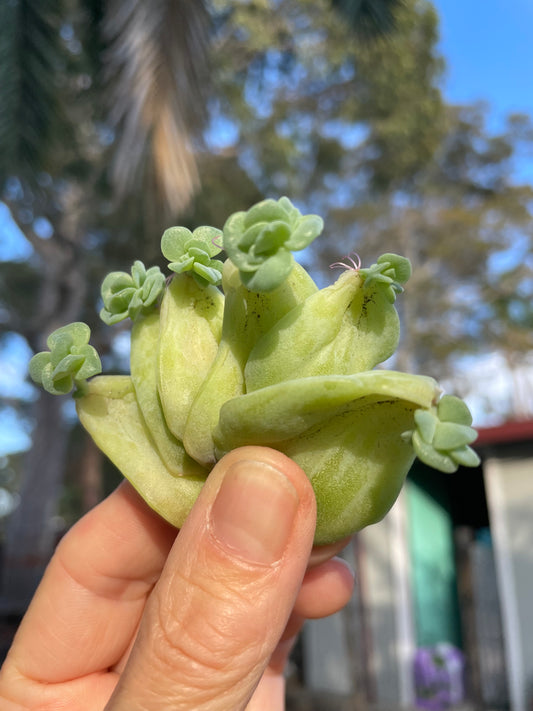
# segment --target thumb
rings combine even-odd
[[[304,575],[312,545],[315,525],[315,499],[309,480],[296,464],[279,452],[261,447],[245,447],[229,453],[215,466],[172,549],[160,579],[147,604],[136,642],[114,694],[107,707],[108,711],[156,711],[160,709],[237,710],[245,708],[285,628]]]

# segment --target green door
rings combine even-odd
[[[412,586],[418,646],[429,646],[442,642],[448,642],[461,648],[461,641],[453,537],[453,527],[449,507],[449,494],[445,475],[416,464],[409,476],[407,488],[409,538],[412,572]]]

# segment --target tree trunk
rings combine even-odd
[[[102,470],[103,456],[101,451],[96,445],[89,435],[85,435],[82,453],[80,460],[80,483],[82,503],[82,512],[86,513],[100,502],[103,497],[103,485]]]
[[[27,453],[20,490],[20,503],[7,521],[2,584],[0,602],[3,613],[17,615],[23,613],[32,597],[55,547],[57,534],[54,517],[63,477],[68,435],[68,431],[63,422],[62,413],[63,399],[43,393],[35,404],[33,446]]]
[[[8,614],[19,614],[24,612],[40,580],[56,544],[58,527],[53,524],[64,474],[68,439],[69,434],[62,413],[65,399],[42,391],[34,406],[33,419],[32,447],[25,457],[20,488],[20,504],[11,515],[7,523],[0,597],[0,610]],[[62,217],[54,223],[54,236],[48,240],[39,239],[30,228],[24,232],[40,260],[40,282],[32,319],[25,324],[25,329],[21,331],[34,351],[46,348],[46,337],[55,329],[78,319],[83,308],[87,290],[85,265],[80,248],[82,233],[79,227],[83,190],[72,187],[64,201]]]

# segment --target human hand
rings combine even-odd
[[[142,711],[176,710],[281,711],[284,707],[283,669],[292,644],[305,618],[318,618],[337,612],[349,599],[353,584],[352,574],[341,560],[331,558],[344,544],[311,552],[315,522],[315,500],[309,480],[298,466],[276,450],[247,446],[227,454],[214,468],[180,534],[150,510],[127,482],[77,523],[61,541],[16,636],[0,675],[0,704],[3,710]]]

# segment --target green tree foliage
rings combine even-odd
[[[486,112],[480,106],[446,107],[446,130],[429,160],[414,174],[406,187],[392,181],[368,192],[363,200],[340,207],[333,211],[331,223],[334,229],[344,230],[348,224],[354,225],[353,240],[342,239],[340,243],[348,251],[354,249],[364,255],[393,248],[409,257],[415,267],[415,276],[407,287],[404,302],[404,336],[402,356],[405,366],[442,376],[452,375],[461,354],[482,354],[488,351],[500,351],[523,359],[533,346],[531,323],[532,255],[531,186],[517,182],[514,164],[531,143],[532,135],[528,118],[510,117],[500,133],[492,133],[486,127]],[[333,254],[328,244],[324,258],[329,259]]]
[[[223,150],[226,159],[233,155],[262,193],[274,197],[285,192],[325,218],[327,236],[307,258],[326,281],[332,280],[327,265],[356,250],[367,265],[381,252],[394,251],[408,255],[417,269],[402,299],[404,336],[399,356],[402,368],[442,377],[453,375],[459,356],[501,349],[521,360],[532,346],[531,311],[531,185],[519,179],[519,158],[531,152],[533,128],[527,116],[510,116],[499,130],[488,128],[488,106],[446,106],[440,90],[445,63],[437,51],[438,19],[430,2],[412,0],[395,8],[395,32],[370,42],[356,42],[351,28],[341,15],[326,12],[326,2],[311,0],[241,3],[218,0],[221,17],[213,53],[217,97],[213,116],[231,129]],[[208,185],[197,201],[197,216],[219,188]],[[211,157],[206,155],[201,174],[209,174]]]

